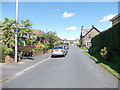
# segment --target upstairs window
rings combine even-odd
[[[88,38],[91,38],[91,35],[89,33]]]

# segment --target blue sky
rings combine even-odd
[[[20,2],[19,5],[19,20],[24,19],[28,19],[32,22],[34,30],[35,29],[39,29],[43,31],[49,30],[54,31],[56,31],[59,37],[60,36],[62,38],[73,39],[78,38],[80,35],[81,26],[83,25],[85,29],[91,29],[93,23],[97,29],[101,31],[105,30],[110,27],[111,27],[111,22],[108,20],[117,14],[118,12],[118,3],[116,2]],[[15,19],[15,2],[3,2],[2,5],[2,22],[4,18],[7,17],[11,19]]]

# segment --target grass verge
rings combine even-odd
[[[80,47],[80,49],[88,50],[90,48],[84,47]]]
[[[99,63],[98,64],[108,71],[120,80],[120,74],[118,73],[116,73],[118,72],[113,69],[107,64],[101,62]],[[89,53],[84,51],[85,54],[87,55],[96,62],[101,61],[99,59],[95,58],[95,57],[90,55]]]

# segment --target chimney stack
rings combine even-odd
[[[81,31],[83,28],[83,26],[81,26]]]
[[[92,25],[92,29],[94,26],[95,25]]]

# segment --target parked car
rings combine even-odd
[[[69,45],[67,45],[66,48],[69,49]]]
[[[66,45],[59,45],[63,47],[64,47],[64,48],[66,52],[67,55],[68,51],[68,46]]]
[[[65,56],[67,52],[66,51],[64,47],[62,46],[57,46],[53,48],[52,51],[52,56]]]

